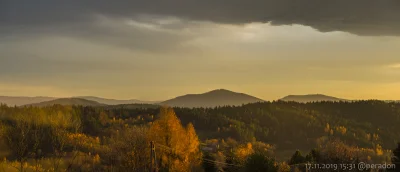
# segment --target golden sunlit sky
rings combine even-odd
[[[246,93],[267,100],[274,100],[290,94],[312,94],[317,93],[350,99],[369,99],[400,100],[400,38],[396,28],[400,28],[398,22],[393,25],[387,16],[400,16],[398,12],[387,10],[388,15],[367,16],[374,19],[367,24],[349,19],[350,24],[346,25],[341,24],[335,25],[335,14],[326,14],[320,11],[327,21],[327,26],[323,28],[324,23],[315,23],[312,19],[287,20],[281,19],[261,20],[249,14],[249,19],[237,17],[232,19],[223,15],[230,12],[218,11],[222,16],[213,18],[205,14],[187,11],[173,13],[168,8],[160,13],[151,8],[135,13],[116,12],[110,9],[121,9],[118,5],[107,8],[98,7],[87,10],[84,5],[75,11],[71,11],[77,4],[72,3],[69,8],[56,4],[36,5],[23,5],[9,1],[1,5],[0,30],[0,96],[44,96],[65,97],[86,95],[120,99],[163,100],[190,93],[201,93],[221,88]],[[43,8],[51,8],[50,13],[42,12]],[[37,11],[42,11],[36,16],[30,15]],[[376,25],[381,18],[387,19]],[[353,15],[364,15],[362,11]],[[72,14],[64,15],[69,10]]]

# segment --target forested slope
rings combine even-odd
[[[311,151],[307,161],[320,162],[329,162],[339,160],[343,163],[359,160],[375,162],[390,162],[391,152],[396,147],[400,137],[400,104],[372,100],[370,101],[298,103],[281,101],[256,103],[239,106],[227,106],[212,108],[176,108],[166,111],[161,109],[161,114],[169,114],[167,118],[160,118],[160,107],[152,105],[118,106],[67,106],[57,105],[42,107],[27,106],[23,107],[8,107],[4,105],[0,105],[0,135],[2,139],[0,143],[0,156],[19,162],[40,158],[61,158],[65,164],[75,155],[84,155],[96,161],[98,165],[94,166],[89,164],[88,168],[95,169],[108,169],[130,162],[130,158],[139,158],[146,151],[150,140],[163,140],[158,137],[169,136],[163,132],[176,131],[176,137],[185,132],[195,139],[198,134],[200,147],[211,147],[214,152],[203,151],[205,158],[204,163],[209,163],[210,158],[239,167],[243,168],[254,152],[266,152],[260,155],[253,156],[270,160],[269,157],[274,157],[279,159],[283,166],[288,162],[292,164],[306,162],[304,158],[300,161],[288,160],[295,150]],[[149,165],[147,156],[145,160],[135,159],[135,163],[141,164],[143,168]],[[180,148],[183,152],[192,151],[196,152],[199,146]],[[175,144],[166,141],[162,146],[166,149],[174,149]],[[128,158],[126,162],[113,160],[113,158]],[[80,164],[63,168],[74,168],[81,169]],[[128,153],[136,150],[143,153],[135,154]],[[314,160],[320,156],[332,158]],[[236,171],[231,169],[224,167],[224,171]],[[293,156],[300,157],[300,153],[296,152]],[[188,128],[182,130],[180,123]],[[36,154],[40,149],[40,156]],[[180,156],[191,157],[186,154]],[[157,127],[155,123],[162,125]],[[127,164],[129,168],[134,166]],[[186,166],[181,169],[190,168]],[[30,145],[24,147],[20,145]],[[69,162],[73,164],[78,162]]]

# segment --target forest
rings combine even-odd
[[[240,106],[224,106],[212,108],[196,108],[162,107],[144,104],[128,105],[117,105],[100,107],[66,106],[57,105],[42,107],[25,106],[17,107],[0,106],[0,171],[161,171],[225,171],[229,172],[254,171],[269,171],[274,172],[305,171],[308,164],[332,164],[381,163],[394,164],[400,167],[400,103],[369,100],[368,101],[338,102],[323,102],[301,103],[280,101],[253,103]],[[338,171],[333,169],[318,169],[322,171]]]

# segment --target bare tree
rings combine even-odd
[[[132,127],[134,128],[127,129],[121,133],[121,137],[113,143],[111,144],[108,156],[111,159],[116,159],[119,164],[119,170],[126,171],[147,171],[148,167],[148,162],[150,161],[149,152],[149,142],[147,136],[148,129],[145,127]],[[113,166],[115,164],[110,164]]]
[[[29,146],[31,143],[29,139],[29,135],[31,134],[32,129],[32,125],[26,121],[24,120],[17,120],[19,121],[14,121],[13,124],[6,127],[6,130],[4,135],[6,139],[5,140],[7,145],[16,156],[17,159],[20,163],[19,171],[23,172],[24,170],[24,164],[26,161],[28,157],[29,151]]]

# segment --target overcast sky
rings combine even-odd
[[[59,97],[87,95],[121,99],[163,100],[189,93],[200,93],[221,88],[247,93],[266,100],[274,100],[290,94],[309,94],[318,93],[351,99],[400,99],[400,0],[241,0],[178,0],[160,1],[150,0],[112,1],[98,0],[76,1],[58,1],[50,0],[30,1],[0,0],[0,95],[13,96],[54,96]]]

